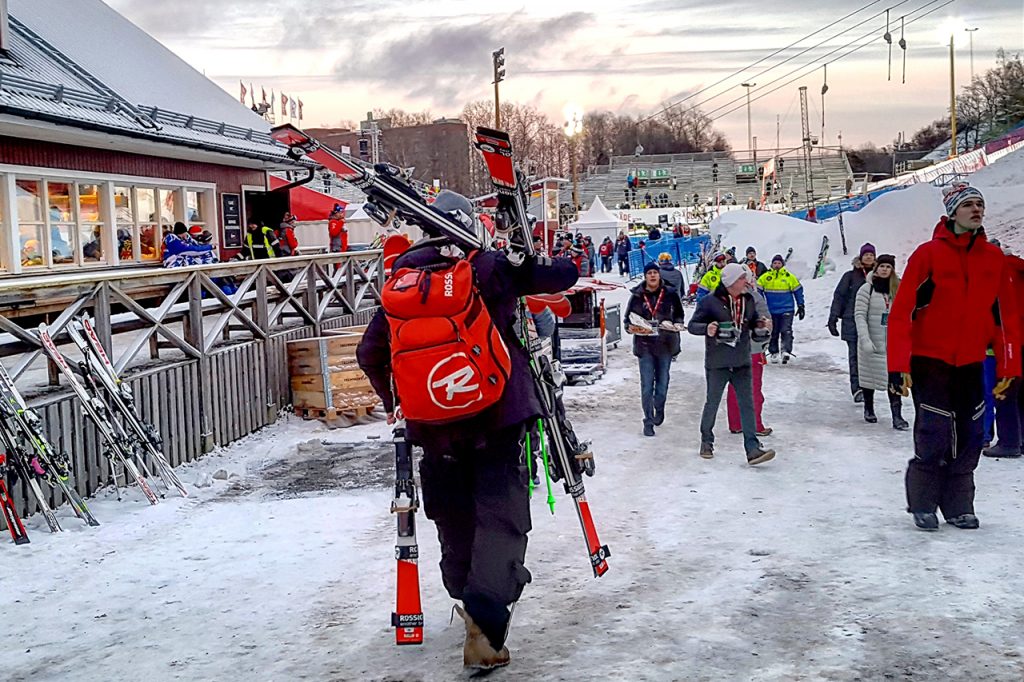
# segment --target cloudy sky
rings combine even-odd
[[[502,85],[502,99],[532,104],[559,122],[567,105],[634,114],[655,112],[666,101],[700,92],[686,102],[700,104],[737,149],[746,147],[747,128],[743,81],[753,81],[752,127],[760,148],[774,147],[777,116],[783,145],[798,143],[800,135],[799,85],[809,86],[813,129],[821,130],[822,64],[830,61],[825,105],[825,143],[835,144],[841,131],[845,146],[870,140],[886,145],[903,129],[908,135],[948,109],[948,27],[957,26],[957,79],[965,83],[970,76],[967,26],[980,29],[973,34],[976,73],[994,65],[996,48],[1024,51],[1024,0],[924,0],[618,0],[523,1],[502,6],[465,0],[229,0],[105,0],[237,97],[239,80],[303,98],[306,127],[361,119],[371,107],[428,110],[438,116],[456,116],[467,101],[492,98],[491,51],[503,45],[507,56],[507,79]],[[887,7],[893,36],[892,81],[887,80],[887,47],[882,38]],[[907,83],[901,84],[900,17],[906,15]],[[866,42],[865,48],[834,62],[847,51]],[[762,59],[761,63],[732,77],[733,73]],[[854,15],[819,32],[848,14]]]

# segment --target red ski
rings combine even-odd
[[[399,421],[394,430],[394,439],[396,466],[395,496],[391,506],[391,512],[397,515],[396,557],[397,561],[397,590],[396,609],[392,616],[392,624],[396,629],[396,645],[423,644],[423,616],[420,598],[418,570],[418,547],[416,533],[415,515],[419,507],[419,500],[413,472],[412,446],[406,441],[404,421]]]
[[[0,504],[5,522],[15,544],[25,544],[30,541],[22,522],[18,515],[6,484],[7,467],[5,454],[0,453]]]

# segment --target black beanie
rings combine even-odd
[[[776,261],[783,262],[781,263],[785,264],[785,260],[781,254],[775,254],[772,258],[772,264]]]
[[[756,253],[756,249],[752,246],[748,246],[745,253],[748,254],[754,252],[752,253]]]
[[[891,254],[882,254],[876,258],[876,263],[875,267],[882,264],[888,264],[894,268],[895,268],[896,262],[895,256]]]
[[[660,268],[657,262],[652,261],[646,264],[644,268],[644,275],[646,275],[648,271],[652,270],[660,272]]]

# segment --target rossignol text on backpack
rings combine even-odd
[[[445,423],[473,416],[497,402],[503,393],[511,367],[511,357],[475,285],[473,268],[468,260],[459,260],[449,267],[432,271],[400,267],[386,282],[382,294],[382,305],[391,329],[392,373],[401,409],[407,419],[430,423]]]

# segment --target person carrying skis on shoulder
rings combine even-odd
[[[852,260],[852,269],[844,273],[834,292],[828,322],[828,329],[832,336],[840,337],[847,343],[850,389],[855,403],[863,402],[863,394],[859,385],[858,354],[858,328],[854,318],[854,313],[857,295],[875,265],[876,253],[875,247],[870,243],[866,243],[861,246],[858,256]],[[842,320],[841,333],[837,325]]]
[[[750,246],[746,248],[744,265],[745,264],[750,270],[753,276],[753,281],[755,282],[764,274],[768,271],[768,267],[762,262],[757,259],[757,253],[755,247]]]
[[[939,528],[936,511],[940,509],[947,523],[964,530],[980,527],[974,508],[975,490],[974,473],[982,450],[984,398],[983,363],[989,345],[995,349],[999,381],[992,393],[1000,400],[1021,372],[1019,317],[1009,263],[999,249],[988,242],[983,227],[985,204],[981,191],[966,183],[958,183],[944,190],[945,215],[939,220],[931,240],[917,247],[910,258],[887,321],[889,389],[906,397],[911,390],[915,407],[914,456],[908,463],[905,480],[908,508],[918,529],[933,531]]]
[[[727,258],[726,254],[720,252],[713,255],[712,260],[712,265],[702,277],[698,285],[697,292],[697,300],[699,301],[716,290],[721,281],[722,270],[726,265]]]
[[[758,279],[758,286],[764,293],[772,319],[772,331],[769,343],[769,355],[772,363],[778,363],[781,337],[782,364],[788,363],[793,349],[793,334],[792,329],[794,312],[801,321],[805,315],[803,289],[798,279],[785,268],[782,254],[776,254],[771,261],[771,269]]]
[[[680,352],[679,331],[684,321],[684,314],[678,291],[663,280],[661,268],[653,262],[646,265],[644,271],[644,281],[632,290],[632,295],[627,305],[627,332],[633,334],[633,353],[639,360],[642,406],[644,415],[643,432],[645,436],[655,436],[654,427],[663,424],[672,359]]]
[[[757,436],[753,400],[751,356],[751,330],[768,328],[769,320],[758,317],[755,300],[749,291],[745,267],[735,262],[724,267],[720,282],[713,293],[700,300],[688,326],[689,333],[705,337],[705,350],[706,399],[700,424],[701,443],[699,453],[702,458],[711,459],[714,455],[714,427],[723,394],[728,383],[735,388],[739,408],[746,455],[748,464],[755,465],[771,460],[775,455],[775,451],[761,446]]]
[[[887,336],[888,318],[893,299],[901,282],[895,271],[895,255],[883,254],[877,258],[874,269],[857,293],[854,317],[857,330],[859,383],[863,398],[865,422],[873,423],[878,421],[874,411],[874,399],[876,391],[888,392],[887,358]],[[888,393],[893,427],[897,430],[908,430],[910,425],[901,417],[902,399],[898,393]]]
[[[519,300],[524,295],[563,292],[577,282],[578,272],[571,260],[534,255],[516,266],[503,251],[476,252],[462,259],[445,239],[425,239],[398,257],[381,297],[385,305],[372,318],[357,349],[357,360],[382,402],[390,424],[404,415],[407,440],[424,448],[420,471],[424,513],[435,523],[441,547],[441,579],[451,597],[464,603],[457,609],[465,621],[464,666],[483,670],[509,664],[509,653],[505,645],[512,607],[532,577],[524,564],[530,520],[528,477],[523,444],[527,427],[535,423],[543,411],[530,368],[530,356],[517,335]],[[465,197],[446,190],[439,193],[433,207],[470,226],[474,207]],[[422,345],[425,331],[432,335],[430,344]],[[400,299],[409,309],[394,310]]]

